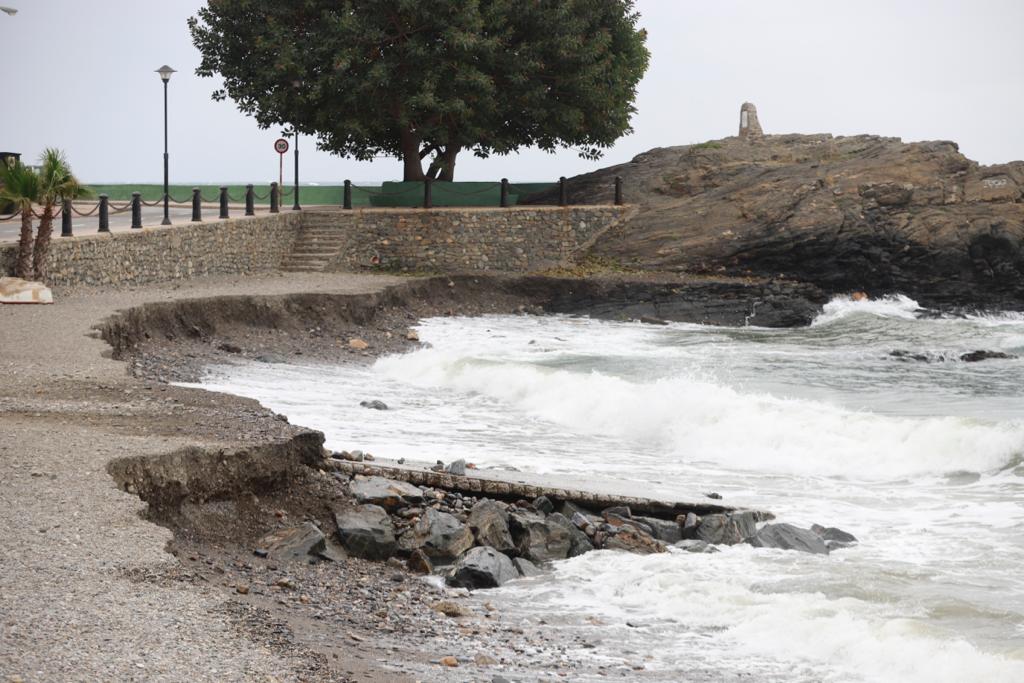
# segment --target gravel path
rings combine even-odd
[[[91,326],[117,310],[148,301],[239,293],[280,294],[301,291],[361,293],[376,290],[397,280],[382,276],[293,274],[207,279],[115,291],[57,292],[54,306],[0,306],[0,482],[0,528],[4,529],[0,570],[0,681],[253,681],[344,680],[319,669],[316,658],[299,648],[274,648],[243,635],[237,612],[218,593],[140,580],[144,576],[169,572],[179,561],[164,551],[172,534],[138,516],[145,506],[136,496],[118,491],[104,468],[113,457],[164,453],[186,445],[224,445],[288,434],[291,427],[279,422],[279,434],[269,434],[264,410],[251,401],[138,381],[126,375],[125,364],[110,359],[107,344],[89,334]],[[357,662],[351,667],[353,680],[396,680]],[[252,414],[250,423],[237,417]]]

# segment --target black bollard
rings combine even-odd
[[[131,209],[131,229],[142,229],[142,217],[141,192],[132,192]]]
[[[500,207],[508,207],[508,178],[501,178],[500,199]]]
[[[61,237],[73,237],[72,224],[72,200],[64,198],[62,208],[62,224]]]
[[[252,184],[248,184],[246,187],[246,195],[245,202],[246,206],[245,211],[245,216],[255,216],[254,203],[255,199],[254,194],[254,188]]]
[[[219,210],[220,208],[219,217],[221,219],[229,219],[228,194],[228,188],[225,186],[221,186],[220,189],[219,204],[220,202]]]
[[[201,211],[201,192],[200,188],[193,188],[192,193],[193,193],[192,202],[192,215],[191,222],[202,222]]]
[[[559,178],[559,206],[565,206],[568,204],[567,195],[567,181],[564,176]]]
[[[426,178],[424,182],[424,209],[431,209],[433,205],[432,204],[432,179]]]
[[[98,232],[103,233],[110,233],[109,222],[109,214],[108,195],[102,193],[99,197],[99,206],[98,215],[99,225]]]
[[[352,210],[352,203],[351,184],[350,180],[344,180],[343,204],[343,208],[348,210]]]
[[[614,183],[614,204],[618,206],[623,204],[622,183],[622,178],[616,175]]]
[[[272,182],[270,188],[270,213],[279,213],[279,207],[278,182]]]

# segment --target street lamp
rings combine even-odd
[[[166,65],[155,71],[159,74],[164,86],[164,152],[163,159],[164,181],[164,213],[161,225],[170,225],[171,223],[169,216],[169,166],[168,143],[168,110],[167,87],[171,76],[176,70]]]
[[[296,127],[294,135],[295,139],[294,152],[294,201],[292,210],[301,210],[299,198],[299,153],[298,146],[299,134]],[[291,84],[297,92],[304,82],[300,79],[294,79]]]
[[[13,17],[19,10],[10,7],[0,6],[0,11],[1,11]]]

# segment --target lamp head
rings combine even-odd
[[[165,65],[156,70],[156,73],[160,74],[161,80],[165,82],[168,82],[172,74],[177,71],[167,65]]]
[[[11,16],[14,16],[18,11],[17,9],[9,7],[0,7],[0,11],[1,11]]]

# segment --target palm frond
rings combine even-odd
[[[46,148],[40,159],[41,169],[40,173],[41,193],[40,201],[45,204],[53,204],[60,200],[91,196],[90,190],[81,184],[72,172],[64,154],[61,150],[54,148]]]
[[[33,203],[39,203],[41,195],[41,185],[39,175],[29,167],[16,160],[10,164],[0,164],[0,199],[13,203],[23,210],[30,209]]]

